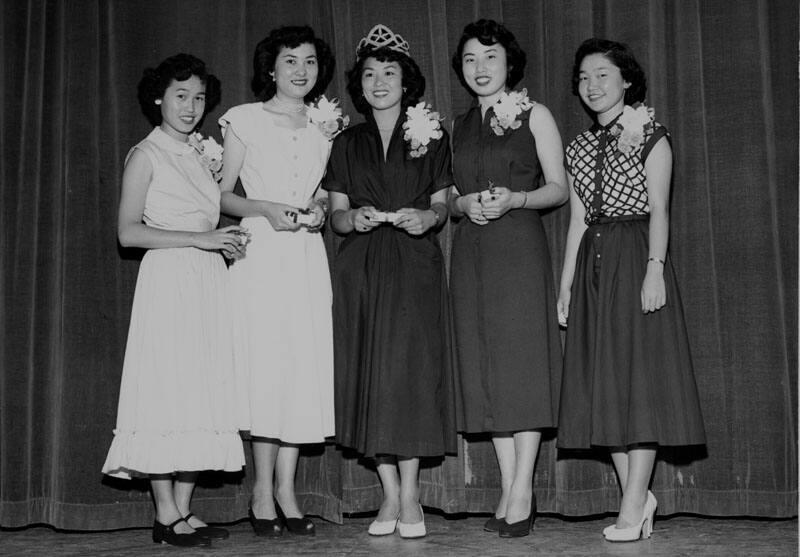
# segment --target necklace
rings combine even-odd
[[[304,103],[297,104],[284,101],[280,100],[275,94],[271,100],[275,106],[284,112],[299,113],[303,111],[306,107]]]

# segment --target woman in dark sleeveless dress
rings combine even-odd
[[[573,140],[566,150],[571,213],[558,305],[560,319],[568,324],[560,413],[558,446],[564,448],[606,447],[610,450],[623,495],[616,523],[603,530],[608,541],[633,541],[650,536],[657,501],[648,489],[658,446],[704,444],[705,438],[679,293],[667,249],[669,233],[669,194],[672,164],[670,139],[665,127],[653,120],[652,111],[641,105],[647,91],[644,73],[626,45],[610,41],[589,38],[577,49],[573,71],[573,91],[594,115],[596,123]]]
[[[366,116],[366,122],[343,131],[334,143],[324,186],[330,195],[333,230],[347,236],[340,247],[334,266],[334,334],[336,441],[376,460],[384,498],[375,521],[369,527],[370,535],[391,535],[397,526],[403,538],[422,537],[426,532],[419,500],[419,457],[437,457],[456,452],[445,270],[435,232],[447,219],[446,195],[452,183],[447,136],[439,128],[438,116],[417,104],[426,82],[408,52],[408,43],[384,26],[378,25],[358,44],[356,65],[348,72],[348,90],[357,109]]]
[[[489,19],[467,25],[451,61],[460,81],[477,100],[469,111],[456,119],[453,135],[454,176],[458,195],[450,198],[451,213],[463,217],[455,227],[452,253],[451,286],[462,408],[459,426],[460,432],[491,432],[500,469],[502,493],[494,515],[484,526],[488,531],[499,531],[502,538],[528,535],[536,511],[532,480],[542,429],[556,427],[561,349],[555,306],[555,290],[547,241],[538,210],[562,204],[568,198],[560,135],[548,109],[528,99],[525,92],[509,91],[523,77],[525,55],[508,29]]]

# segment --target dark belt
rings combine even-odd
[[[589,223],[589,225],[616,223],[616,222],[639,221],[647,221],[650,217],[647,213],[642,215],[632,215],[610,216],[603,215],[594,217]]]

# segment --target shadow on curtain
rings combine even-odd
[[[224,83],[222,105],[207,117],[203,132],[217,135],[216,118],[231,106],[250,101],[251,50],[273,26],[309,23],[332,45],[339,63],[329,94],[343,99],[346,112],[357,116],[345,92],[343,72],[352,65],[356,41],[375,23],[383,22],[406,38],[429,83],[426,97],[450,122],[472,102],[450,69],[449,58],[464,24],[483,16],[505,21],[529,55],[523,87],[553,112],[566,143],[591,123],[570,91],[571,56],[583,38],[601,36],[630,43],[650,78],[648,102],[673,135],[675,155],[670,246],[681,286],[709,442],[707,449],[660,451],[652,488],[664,513],[687,512],[708,515],[788,517],[797,515],[797,226],[798,112],[797,83],[798,5],[794,2],[700,0],[639,2],[635,0],[410,0],[404,3],[359,0],[224,2],[210,0],[50,2],[33,0],[2,4],[0,149],[0,527],[45,523],[64,529],[90,530],[150,525],[153,511],[146,484],[105,479],[99,472],[112,436],[129,314],[138,265],[138,254],[119,251],[116,241],[116,215],[123,157],[149,130],[134,95],[142,69],[183,50],[203,58]],[[534,481],[541,511],[574,516],[608,512],[619,504],[611,463],[594,453],[556,453],[553,432],[543,444]],[[381,497],[377,476],[363,461],[331,444],[304,449],[298,473],[298,494],[306,511],[336,521],[345,513],[375,510]],[[498,493],[498,470],[489,439],[477,437],[462,442],[458,455],[423,466],[422,503],[449,512],[491,512]],[[213,521],[234,521],[247,515],[250,466],[242,475],[202,475],[194,510]],[[565,206],[545,215],[556,275],[560,270],[569,212]],[[443,248],[449,254],[450,230],[442,231]],[[337,239],[328,233],[329,254],[334,254]]]

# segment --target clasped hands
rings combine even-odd
[[[478,225],[486,225],[491,220],[498,219],[510,210],[516,208],[513,204],[512,200],[513,192],[506,187],[493,185],[489,191],[489,196],[484,192],[473,193],[460,196],[456,201],[457,208],[468,218],[474,223]]]
[[[412,235],[422,235],[436,224],[436,217],[432,209],[423,210],[411,208],[403,208],[396,211],[396,216],[390,224],[396,228],[401,229]],[[369,206],[364,206],[357,209],[351,210],[350,217],[355,231],[361,233],[369,232],[386,221],[378,221],[375,217],[379,212],[375,207]]]
[[[309,231],[317,231],[321,229],[325,220],[325,212],[318,201],[313,200],[306,208],[307,214],[312,216],[312,220],[306,224],[300,221],[297,217],[301,210],[291,205],[274,202],[265,202],[263,214],[275,231],[295,231],[305,226]]]

